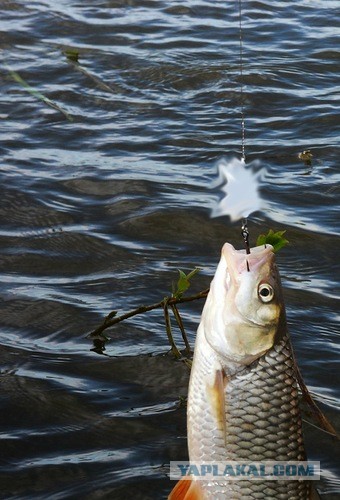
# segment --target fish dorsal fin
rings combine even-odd
[[[226,438],[226,426],[225,403],[225,390],[227,382],[227,377],[223,369],[216,369],[214,384],[211,386],[209,386],[207,391],[217,423],[218,428],[222,431],[225,440]]]
[[[178,481],[168,497],[168,500],[204,500],[203,492],[199,481],[195,481],[190,478],[183,478]]]

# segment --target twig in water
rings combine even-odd
[[[170,306],[193,301],[204,298],[206,298],[209,291],[208,289],[202,291],[195,295],[186,297],[170,297],[172,298],[167,297],[159,302],[149,305],[145,306],[143,305],[120,316],[116,316],[117,312],[113,311],[107,315],[101,325],[98,327],[87,336],[91,338],[100,336],[105,330],[113,326],[118,323],[137,315],[156,309],[164,309],[165,302],[169,306]]]
[[[330,434],[338,438],[339,438],[336,431],[332,425],[323,413],[319,408],[315,402],[303,380],[301,373],[295,360],[295,366],[297,378],[298,383],[302,392],[302,395],[306,402],[308,406],[309,406],[316,421],[318,421],[321,428]]]
[[[100,338],[103,340],[103,332],[118,323],[135,316],[156,309],[163,309],[167,335],[172,352],[176,358],[184,361],[190,369],[192,363],[190,359],[183,357],[181,353],[177,347],[173,338],[169,310],[169,306],[173,313],[182,335],[186,348],[186,353],[188,356],[191,352],[190,346],[186,335],[182,319],[178,310],[177,304],[189,302],[208,297],[209,289],[206,289],[195,295],[184,297],[180,295],[170,297],[166,297],[162,300],[153,304],[145,306],[143,305],[120,316],[117,316],[117,311],[111,311],[104,319],[101,325],[89,334],[88,337],[93,339]],[[311,409],[314,417],[319,423],[321,428],[332,435],[338,437],[336,431],[316,404],[304,382],[296,361],[294,356],[294,361],[297,379],[299,385],[301,389],[304,399]]]
[[[172,303],[171,308],[173,312],[177,323],[181,332],[183,340],[185,344],[186,348],[186,354],[190,356],[191,351],[190,344],[189,344],[185,330],[182,319],[179,313],[177,306],[173,304]]]
[[[182,356],[175,343],[172,334],[171,322],[170,319],[168,307],[168,300],[165,299],[163,302],[164,316],[166,328],[166,330],[169,342],[172,352],[177,359],[180,359]]]
[[[29,93],[34,97],[40,100],[50,107],[54,109],[63,114],[66,119],[72,122],[73,118],[68,112],[63,109],[56,103],[45,96],[40,92],[30,86],[17,72],[12,70],[6,65],[6,67],[11,77],[25,89]]]

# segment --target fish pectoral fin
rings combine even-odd
[[[225,391],[227,383],[227,377],[222,367],[221,369],[216,369],[214,384],[208,387],[207,391],[217,423],[217,427],[222,431],[225,441],[226,439],[226,423],[225,400]]]
[[[199,481],[196,481],[188,477],[186,477],[181,479],[177,482],[175,486],[168,496],[168,500],[204,500],[204,497],[203,493],[202,488]]]

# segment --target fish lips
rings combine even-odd
[[[238,281],[240,275],[246,272],[257,272],[267,261],[270,267],[272,266],[275,258],[272,245],[268,244],[254,247],[250,249],[250,253],[246,254],[246,250],[236,250],[230,243],[225,243],[222,249],[222,254],[227,262],[227,266],[230,277],[233,280]]]

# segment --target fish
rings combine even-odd
[[[190,463],[290,461],[306,461],[296,375],[296,366],[287,324],[281,281],[272,246],[268,244],[251,248],[249,253],[244,250],[237,250],[228,242],[222,248],[221,257],[206,300],[197,333],[189,385],[187,412],[188,451]],[[168,496],[169,500],[218,500],[222,499],[237,500],[259,499],[304,500],[319,498],[310,480],[231,480],[227,477],[198,480],[192,476],[180,479]]]

